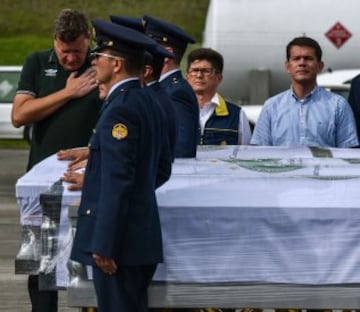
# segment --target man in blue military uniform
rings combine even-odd
[[[160,77],[162,66],[163,68],[164,58],[172,58],[173,56],[168,52],[160,46],[156,46],[155,48],[145,54],[145,70],[143,79],[147,87],[151,89],[154,92],[167,116],[168,126],[168,132],[171,155],[174,160],[175,155],[176,139],[176,118],[174,106],[172,101],[168,94],[165,90],[160,84],[158,80]]]
[[[174,104],[165,90],[161,86],[158,80],[159,80],[164,63],[165,58],[174,58],[174,55],[161,46],[158,45],[145,52],[145,68],[143,78],[145,84],[154,92],[166,114],[168,122],[168,131],[171,154],[173,158],[175,157],[176,135],[176,118]],[[144,34],[145,29],[140,18],[135,18],[124,16],[118,16],[112,15],[110,18],[112,22],[120,25],[134,29]]]
[[[90,143],[90,153],[86,169],[80,207],[79,206],[77,229],[70,259],[93,266],[93,275],[99,312],[126,311],[139,312],[147,311],[147,289],[158,263],[163,261],[161,229],[155,194],[155,189],[170,177],[171,161],[165,115],[158,102],[146,88],[141,88],[139,77],[142,73],[144,50],[154,45],[153,41],[137,31],[107,22],[95,20],[93,24],[97,34],[96,38],[97,46],[94,50],[93,65],[96,71],[96,78],[101,87],[100,96],[106,99]]]
[[[166,58],[162,70],[161,76],[159,80],[161,85],[169,95],[174,105],[176,117],[177,131],[175,153],[175,157],[195,157],[199,134],[199,111],[196,97],[191,87],[183,77],[180,68],[180,63],[187,47],[188,43],[195,43],[194,39],[192,38],[181,29],[174,25],[145,15],[143,18],[145,26],[145,33],[164,47],[176,57],[174,59]]]

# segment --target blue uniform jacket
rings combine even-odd
[[[163,89],[158,81],[155,82],[149,86],[150,89],[154,91],[160,103],[166,114],[168,123],[168,130],[170,149],[172,157],[173,158],[175,157],[176,135],[176,117],[175,112],[174,105],[172,101],[166,91]]]
[[[170,75],[160,82],[161,86],[166,90],[174,104],[175,112],[176,116],[177,132],[175,152],[175,158],[190,158],[196,156],[196,149],[200,133],[199,122],[199,110],[197,100],[194,91],[188,83],[182,76],[181,72],[177,71]]]
[[[71,259],[86,264],[95,265],[91,254],[96,253],[106,257],[113,257],[118,265],[146,265],[161,262],[163,258],[161,230],[155,193],[155,189],[163,183],[170,177],[171,169],[171,159],[169,146],[165,113],[161,108],[159,103],[147,89],[141,89],[139,81],[133,80],[120,85],[110,96],[104,104],[100,117],[90,143],[90,153],[86,169],[80,207],[78,211],[77,229],[72,250]]]
[[[210,117],[208,121],[206,122],[204,132],[200,139],[200,145],[238,145],[239,125],[239,121],[240,107],[228,102],[221,98],[220,101],[220,105],[216,106],[214,113]]]

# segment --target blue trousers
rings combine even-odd
[[[156,268],[156,264],[152,265],[140,266],[120,266],[115,274],[109,275],[102,272],[98,267],[94,267],[93,274],[95,290],[96,291],[98,307],[98,312],[148,312],[148,296],[147,292]]]

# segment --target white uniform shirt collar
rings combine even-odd
[[[173,69],[175,70],[171,70],[167,72],[162,75],[161,76],[159,80],[159,82],[160,82],[165,79],[172,74],[176,72],[180,71],[180,69]]]
[[[132,78],[128,78],[118,82],[113,85],[109,91],[107,97],[106,97],[107,99],[110,95],[116,88],[125,83],[133,80],[139,80],[139,78],[137,77],[130,77]]]
[[[158,80],[154,80],[152,81],[147,83],[146,86],[150,86],[156,83],[157,81],[158,83]]]

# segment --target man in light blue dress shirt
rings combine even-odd
[[[291,77],[291,88],[286,91],[272,97],[266,101],[258,120],[250,144],[259,145],[282,146],[340,147],[345,148],[355,147],[359,145],[354,117],[349,104],[342,96],[332,93],[316,85],[317,74],[322,71],[324,65],[322,61],[322,52],[318,43],[313,39],[306,37],[299,37],[293,39],[286,47],[287,59],[284,66]]]

